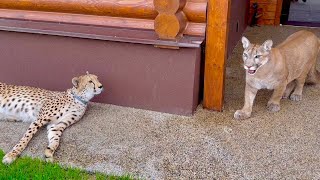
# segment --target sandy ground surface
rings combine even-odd
[[[271,94],[271,91],[260,91],[254,104],[253,117],[243,121],[237,121],[233,119],[233,113],[243,105],[244,87],[244,71],[241,66],[242,47],[239,43],[227,63],[227,72],[225,102],[225,111],[221,113],[206,111],[200,105],[194,117],[185,117],[129,108],[91,103],[84,119],[66,130],[63,135],[60,147],[55,155],[56,161],[61,163],[93,170],[116,174],[124,174],[129,173],[147,179],[287,179],[320,179],[320,89],[310,86],[305,88],[303,100],[299,102],[293,102],[289,100],[282,100],[282,110],[277,113],[271,113],[266,110],[266,104]],[[294,32],[303,28],[289,27],[257,27],[248,29],[245,34],[251,41],[261,43],[270,37],[277,44]],[[0,122],[0,148],[7,151],[15,145],[28,127],[28,124],[11,122]],[[47,144],[46,131],[43,129],[37,134],[23,154],[36,157],[43,157],[43,152]],[[320,37],[320,29],[309,29],[314,32]]]

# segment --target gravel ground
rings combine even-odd
[[[55,155],[56,160],[60,163],[113,174],[130,174],[147,179],[291,179],[320,179],[320,110],[320,90],[312,86],[305,87],[304,96],[302,102],[293,102],[289,100],[282,100],[282,110],[277,113],[271,113],[266,110],[266,104],[271,94],[271,91],[259,91],[254,107],[252,118],[242,121],[237,121],[232,118],[234,111],[242,107],[244,98],[244,71],[241,66],[242,47],[239,43],[227,63],[227,72],[224,113],[220,113],[208,111],[199,106],[195,115],[191,117],[186,117],[110,105],[91,103],[85,117],[79,122],[69,128],[64,132],[60,146]],[[248,28],[245,34],[251,41],[261,43],[270,37],[276,45],[294,32],[303,28],[281,26],[283,27],[262,27]],[[26,130],[29,124],[13,122],[0,122],[0,148],[7,151],[15,145]],[[43,157],[43,152],[47,144],[46,130],[42,129],[30,143],[23,155],[38,157]],[[310,29],[320,37],[320,29]]]

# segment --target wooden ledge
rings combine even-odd
[[[133,29],[124,28],[108,27],[90,25],[78,24],[63,23],[55,22],[31,21],[26,20],[10,19],[0,18],[0,30],[5,31],[16,32],[29,33],[60,36],[80,38],[102,40],[119,42],[123,42],[145,44],[157,46],[162,47],[195,48],[199,48],[204,40],[204,37],[192,36],[185,36],[177,41],[160,40],[154,31],[149,30]]]
[[[66,13],[44,12],[36,11],[16,10],[4,9],[0,9],[0,18],[7,19],[11,19],[31,21],[60,23],[73,24],[89,25],[100,26],[123,28],[142,29],[147,30],[154,30],[154,20],[146,19],[129,18],[119,17],[100,16],[90,15],[74,14]],[[184,32],[185,35],[198,36],[205,36],[206,23],[198,23],[188,22],[187,26]]]
[[[92,15],[110,16],[117,17],[137,18],[148,19],[155,19],[158,13],[154,8],[153,0],[107,0],[102,1],[90,0],[25,0],[21,1],[5,0],[0,0],[0,8],[5,9],[27,10],[48,12],[69,13]],[[189,20],[193,22],[204,23],[206,22],[206,14],[207,0],[187,0],[187,3],[183,11],[185,12]]]

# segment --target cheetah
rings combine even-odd
[[[2,162],[8,165],[15,161],[16,159],[22,152],[35,134],[42,126],[47,125],[47,131],[49,144],[48,145],[44,152],[44,157],[47,162],[53,162],[53,155],[59,144],[62,133],[66,128],[80,120],[84,114],[86,110],[88,102],[96,95],[100,94],[103,90],[103,86],[99,81],[97,75],[87,73],[87,74],[78,77],[74,77],[72,80],[73,87],[63,92],[53,91],[33,87],[9,85],[0,82],[0,120],[11,120],[31,123],[27,131],[16,145],[3,158]]]

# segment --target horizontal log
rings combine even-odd
[[[109,0],[105,1],[87,0],[26,0],[20,1],[4,0],[0,0],[0,8],[5,9],[29,10],[38,11],[53,12],[70,13],[92,15],[110,16],[119,17],[136,18],[151,19],[155,19],[157,15],[153,5],[153,0]],[[188,0],[186,5],[184,11],[189,21],[194,22],[206,22],[206,12],[207,0]]]
[[[193,22],[202,23],[206,22],[206,13],[207,3],[205,2],[190,2],[190,0],[186,3],[186,4],[185,8],[183,10],[185,14],[189,21]]]
[[[157,47],[161,46],[161,47],[196,48],[200,47],[205,37],[193,36],[185,36],[177,41],[160,40],[157,36],[153,31],[137,29],[119,28],[96,26],[92,26],[77,24],[63,23],[53,22],[31,21],[11,19],[4,19],[0,18],[0,31],[16,32],[23,33],[39,34],[48,35],[58,36],[79,38],[100,40],[109,41],[120,42],[133,43],[153,45]]]
[[[187,25],[187,26],[183,34],[197,36],[205,36],[206,26],[206,24],[204,23],[193,23],[189,22]]]
[[[13,10],[5,9],[0,9],[0,18],[9,19],[27,20],[34,21],[54,22],[65,23],[80,24],[100,26],[116,27],[125,28],[139,29],[154,30],[154,20],[144,19],[131,18],[115,17],[104,16],[84,15],[65,13],[44,12],[38,11]],[[189,22],[186,28],[182,34],[188,35],[197,36],[204,36],[205,32],[206,24],[204,23],[195,23]]]
[[[156,17],[157,13],[153,9],[153,5],[152,1],[148,0],[135,0],[133,4],[132,1],[109,0],[107,1],[81,0],[28,0],[20,1],[4,0],[0,0],[0,8],[9,9],[29,10],[38,11],[54,12],[73,13],[81,14],[98,15],[125,17],[148,18]]]

